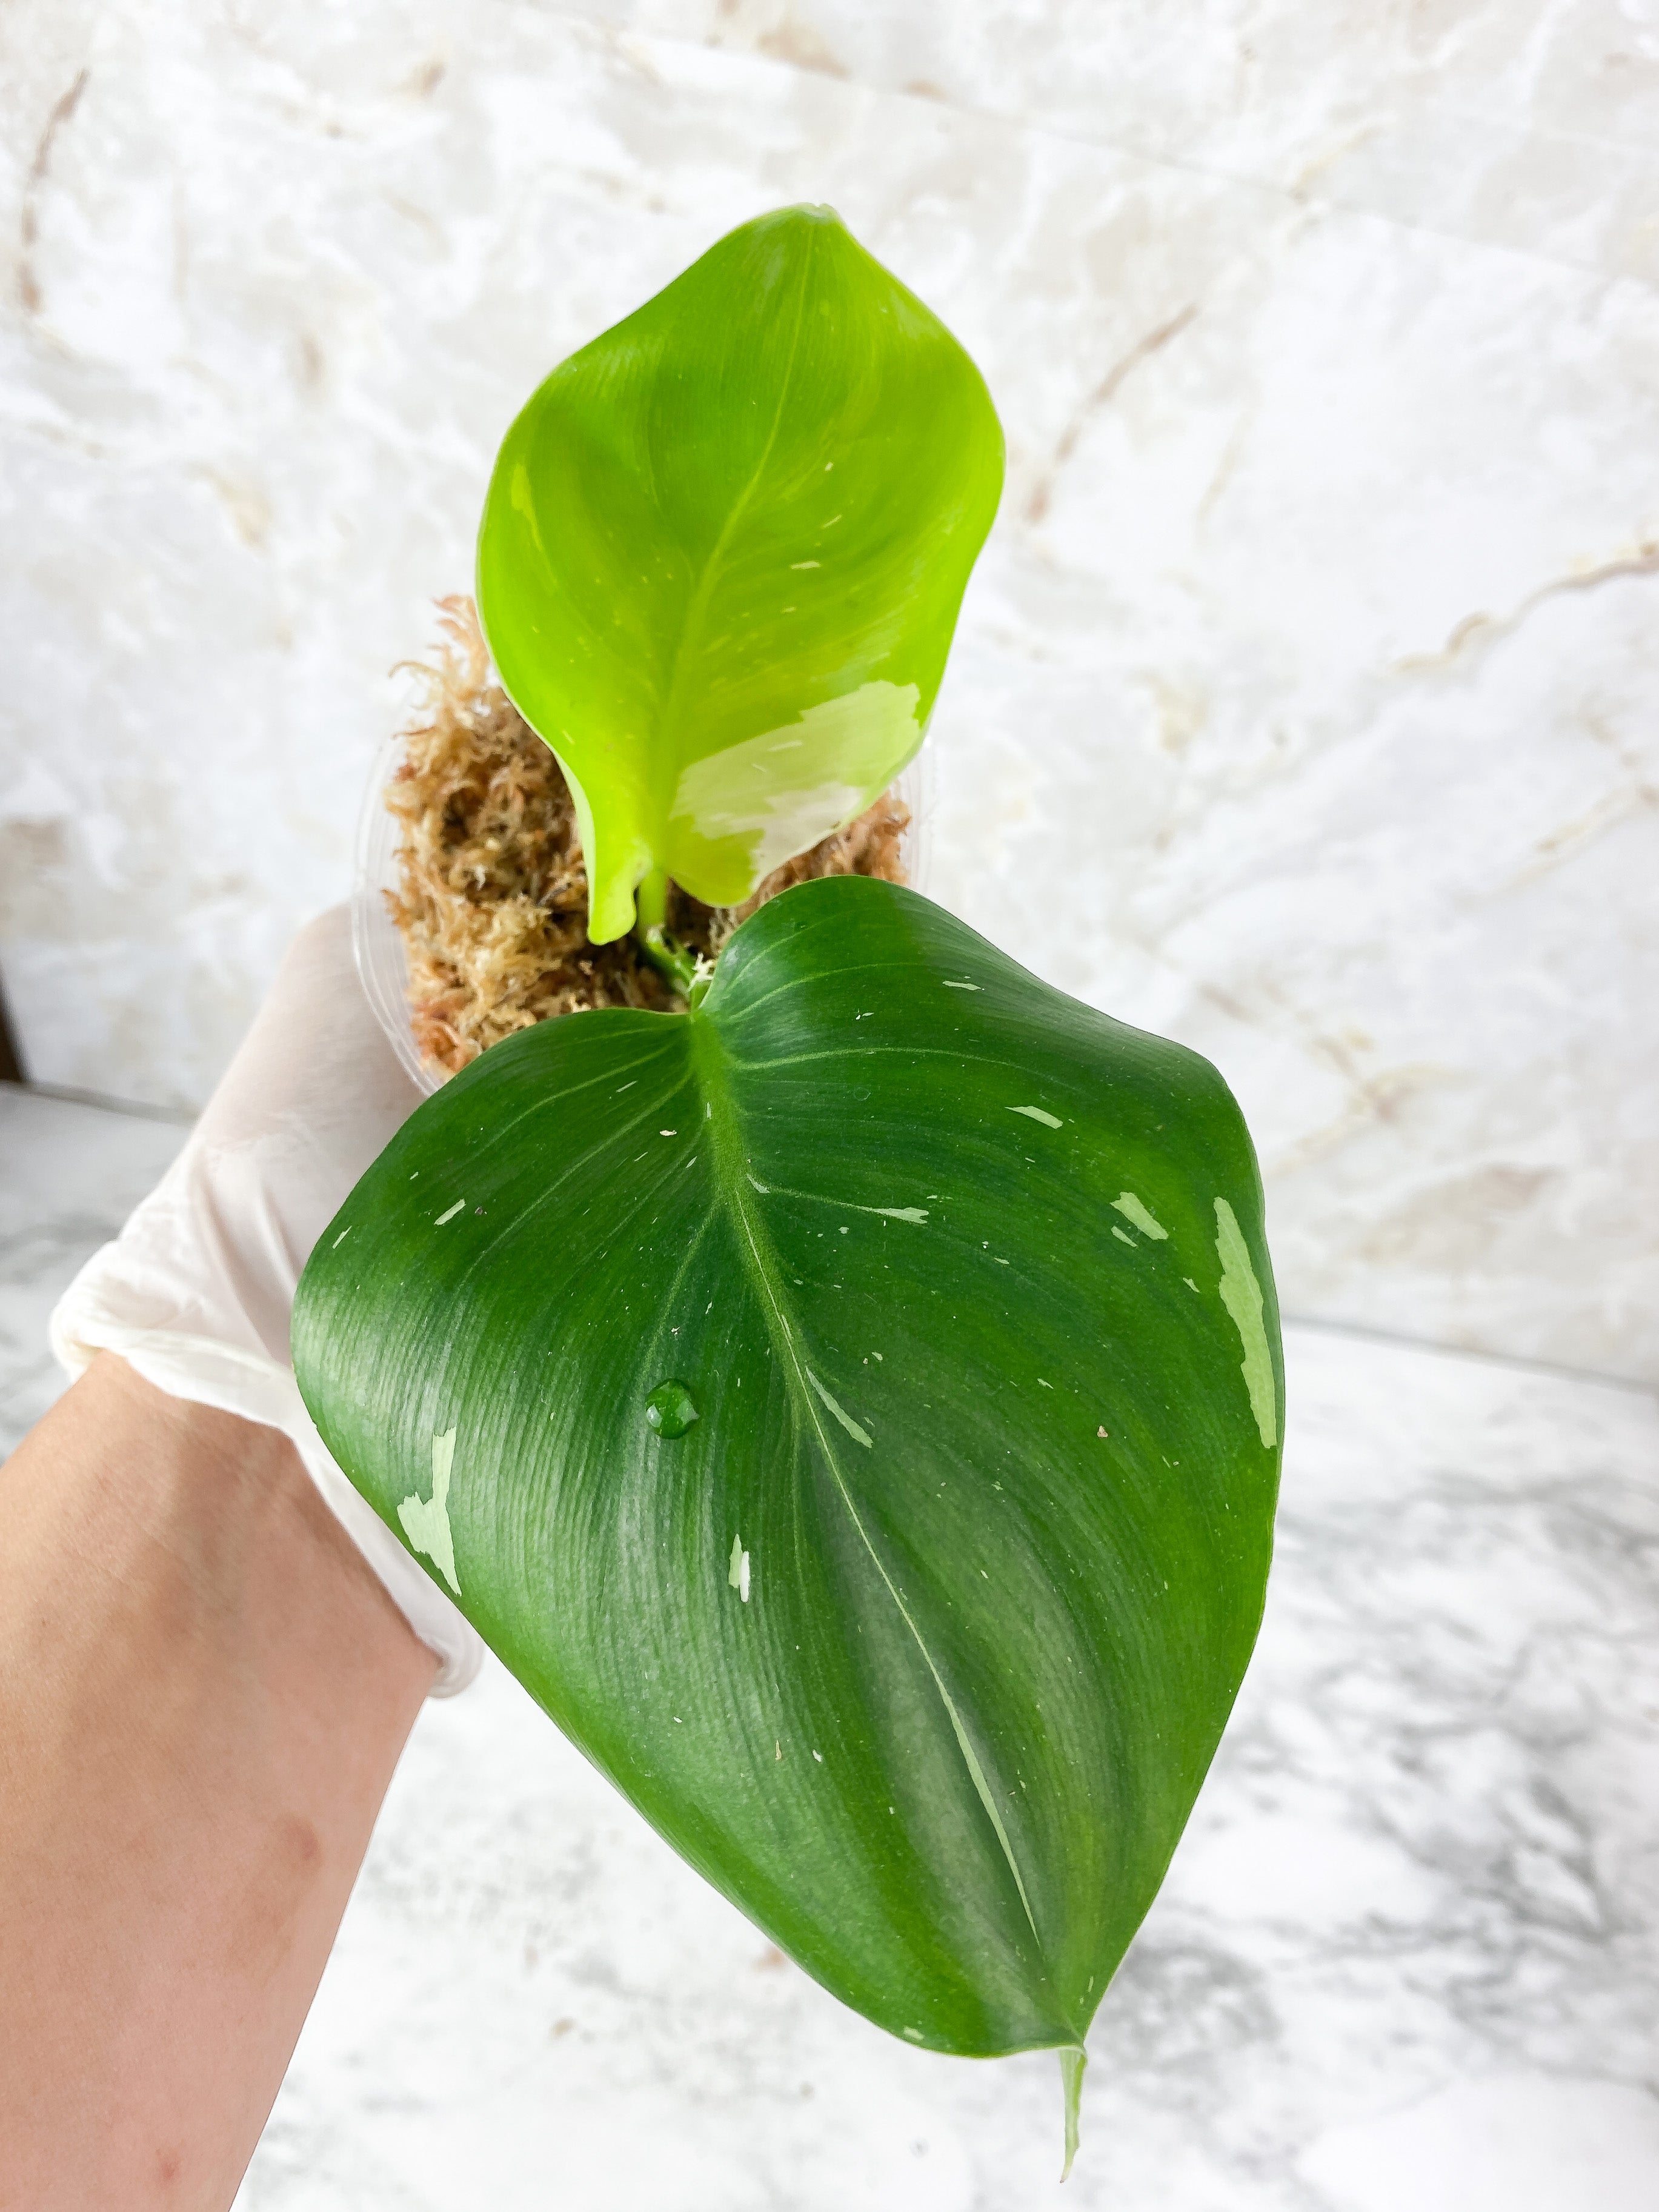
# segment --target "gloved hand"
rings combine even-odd
[[[289,1328],[294,1291],[313,1246],[356,1181],[421,1100],[366,1001],[354,964],[349,912],[340,907],[307,926],[294,942],[256,1021],[174,1164],[119,1234],[86,1263],[52,1316],[52,1349],[73,1378],[103,1349],[115,1351],[157,1389],[282,1430],[291,1438],[319,1492],[420,1638],[441,1659],[433,1694],[453,1693],[472,1680],[483,1656],[479,1637],[339,1470],[307,1416],[290,1365]]]

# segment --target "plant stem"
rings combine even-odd
[[[659,867],[641,881],[635,891],[636,917],[634,933],[643,953],[673,985],[681,996],[689,998],[697,977],[698,964],[696,957],[665,928],[668,879],[665,872]]]
[[[665,868],[658,867],[652,871],[640,881],[635,890],[635,933],[643,940],[647,931],[653,928],[660,929],[665,921],[669,881]]]

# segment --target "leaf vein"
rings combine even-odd
[[[809,1422],[842,1506],[922,1658],[949,1719],[970,1781],[989,1820],[1014,1882],[1028,1923],[1040,1948],[1042,1940],[1011,1840],[960,1713],[918,1625],[884,1563],[857,1509],[817,1407],[811,1379],[781,1295],[775,1258],[763,1233],[750,1218],[738,1176],[728,1172],[716,1178],[750,1253],[754,1279],[762,1293],[773,1340],[786,1356],[784,1364],[798,1407]],[[711,1119],[729,1147],[738,1133],[725,1125],[736,1115],[733,1103],[723,1090]],[[702,1024],[717,1052],[722,1048],[705,1016]]]

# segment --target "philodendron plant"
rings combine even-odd
[[[762,906],[706,972],[663,929],[667,881],[726,905],[866,806],[921,744],[966,581],[1000,494],[1002,440],[982,380],[945,329],[822,208],[795,208],[750,223],[548,378],[507,434],[489,493],[477,564],[482,620],[505,687],[564,768],[579,811],[596,943],[631,929],[685,988],[684,1012],[603,1011],[543,1024],[497,1044],[420,1108],[356,1188],[305,1272],[295,1316],[295,1358],[304,1395],[333,1455],[556,1723],[681,1853],[827,1988],[884,2028],[934,2051],[979,2057],[1054,2046],[1066,2079],[1069,2164],[1086,2027],[1160,1882],[1238,1691],[1262,1610],[1279,1462],[1282,1369],[1256,1164],[1237,1103],[1206,1060],[1066,998],[915,892],[860,878],[809,881]]]

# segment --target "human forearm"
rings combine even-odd
[[[234,2194],[308,2008],[393,1766],[435,1666],[319,1498],[292,1448],[279,1433],[162,1395],[105,1354],[0,1471],[0,2208],[40,2212],[225,2207]]]

